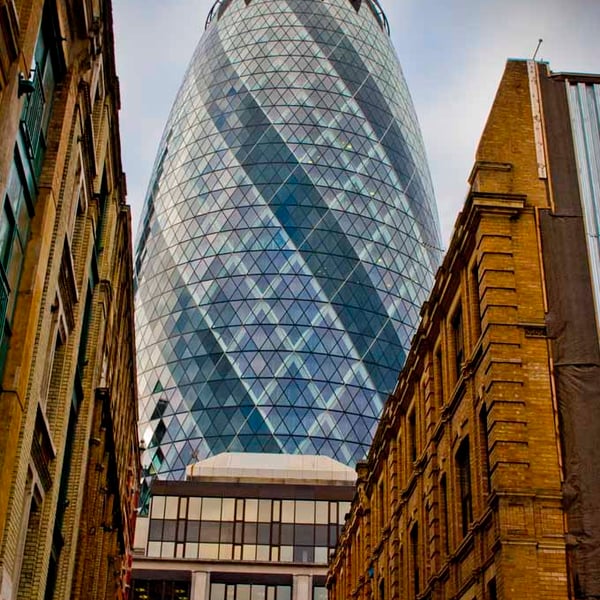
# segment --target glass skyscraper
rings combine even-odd
[[[137,247],[137,330],[141,433],[147,446],[144,461],[150,473],[169,478],[183,477],[186,464],[225,451],[324,454],[351,465],[366,454],[384,400],[394,387],[441,254],[438,221],[424,149],[412,102],[390,40],[386,18],[376,0],[225,0],[214,5],[175,102],[162,139],[147,196]]]

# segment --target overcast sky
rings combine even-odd
[[[464,200],[475,150],[508,57],[531,58],[541,37],[544,41],[537,57],[549,61],[552,71],[600,72],[600,0],[380,0],[390,22],[393,41],[413,97],[426,145],[442,227],[444,245],[448,242],[456,216]],[[118,71],[121,85],[121,131],[124,167],[128,183],[128,200],[132,207],[134,226],[136,230],[157,148],[167,117],[191,55],[204,28],[205,18],[214,0],[113,0]]]

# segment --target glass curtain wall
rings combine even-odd
[[[313,563],[326,564],[330,553],[335,546],[349,506],[349,502],[333,502],[329,501],[241,498],[153,496],[147,552],[148,557],[179,558],[209,560],[229,560]]]
[[[217,4],[194,54],[165,129],[147,195],[136,251],[137,288],[136,303],[141,431],[147,449],[143,458],[149,476],[182,478],[187,464],[224,451],[324,454],[350,465],[366,455],[386,396],[393,390],[441,256],[438,220],[424,149],[413,105],[380,10],[374,0],[233,0]]]

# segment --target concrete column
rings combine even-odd
[[[192,573],[191,592],[190,600],[209,600],[210,596],[210,573],[202,571],[195,571]]]
[[[308,575],[294,575],[293,580],[293,587],[292,600],[312,600],[312,576]]]

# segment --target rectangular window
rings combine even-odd
[[[457,381],[460,376],[463,364],[465,360],[464,341],[463,315],[461,305],[459,306],[455,312],[452,321],[452,329],[455,358],[455,378]]]
[[[456,462],[458,471],[462,532],[463,536],[467,534],[469,526],[473,519],[472,493],[471,478],[470,455],[470,450],[469,439],[465,437],[459,448],[456,457]]]
[[[419,530],[418,523],[415,523],[410,532],[411,553],[412,565],[413,588],[414,598],[418,596],[420,589],[419,555]]]
[[[328,503],[324,501],[317,501],[316,503],[315,518],[315,522],[319,524],[328,524],[329,520],[329,510]]]
[[[8,195],[5,200],[0,223],[0,262],[5,269],[7,268],[10,256],[10,252],[15,231],[15,222]]]
[[[448,507],[448,502],[447,479],[445,474],[443,474],[440,480],[440,492],[441,514],[441,525],[442,547],[444,551],[444,555],[449,555],[449,530]]]
[[[248,522],[256,522],[258,518],[258,499],[246,499],[245,503],[245,507],[244,520]]]
[[[487,588],[487,600],[497,600],[497,591],[496,580],[494,576],[489,582]]]
[[[222,498],[222,504],[221,521],[235,521],[235,499],[231,498]]]
[[[12,211],[8,197],[5,201],[0,222],[0,338],[3,348],[7,341],[4,335],[4,330],[7,313],[10,290],[7,274],[13,240],[15,236],[15,224]],[[0,360],[1,365],[4,360]]]
[[[166,500],[165,509],[165,519],[177,520],[178,512],[178,504],[179,498],[174,496],[168,496],[164,499]]]
[[[434,375],[435,397],[437,406],[443,406],[445,402],[444,394],[443,379],[442,354],[441,347],[438,347],[435,352],[434,357]]]
[[[379,484],[379,526],[380,530],[379,534],[381,535],[385,526],[385,487],[383,479]]]
[[[106,210],[108,197],[108,186],[106,178],[106,172],[105,170],[102,180],[101,189],[100,193],[96,196],[98,204],[98,217],[95,234],[95,246],[96,252],[100,252],[102,248],[102,239],[106,214]]]
[[[327,588],[322,586],[316,586],[316,584],[313,588],[313,600],[327,600],[328,597],[327,592]]]
[[[152,496],[151,515],[152,518],[161,519],[164,517],[165,500],[165,496]]]
[[[189,498],[188,515],[188,519],[193,520],[200,520],[201,512],[201,499],[196,497]]]
[[[489,445],[488,419],[487,406],[484,404],[481,409],[479,417],[480,435],[480,442],[483,468],[484,474],[485,491],[488,495],[491,491],[491,470],[490,466]]]
[[[473,337],[474,342],[478,339],[481,334],[481,304],[479,292],[479,274],[477,262],[475,262],[470,272],[469,283],[470,306],[472,307]]]
[[[283,500],[281,504],[281,521],[286,523],[290,523],[294,522],[294,501],[287,500]]]
[[[315,503],[312,501],[302,501],[296,501],[295,523],[315,523]]]
[[[271,523],[271,500],[259,500],[258,515],[258,521],[264,523]]]
[[[200,523],[201,522],[197,521],[187,520],[186,537],[186,542],[193,543],[197,543],[199,540]]]
[[[408,416],[409,442],[409,457],[412,464],[417,460],[418,451],[417,446],[417,427],[416,412],[416,408],[413,409]]]
[[[202,498],[202,521],[221,521],[221,498]]]

